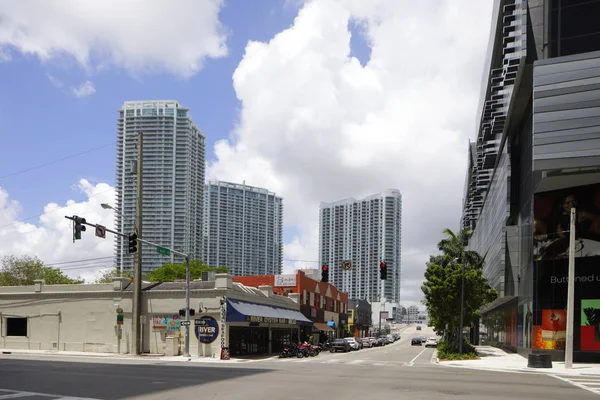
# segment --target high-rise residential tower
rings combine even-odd
[[[200,259],[202,250],[202,228],[205,169],[205,136],[190,119],[189,110],[173,100],[156,101],[128,101],[120,108],[117,123],[117,131],[116,216],[116,228],[125,233],[133,232],[136,215],[136,175],[132,174],[137,156],[137,131],[143,132],[143,224],[141,237],[154,243],[190,254],[193,259]],[[149,271],[160,267],[167,262],[182,262],[177,256],[164,256],[157,253],[155,249],[142,244],[137,250],[143,252],[142,271]],[[127,251],[127,239],[116,238],[116,263],[125,270],[133,269],[133,256]]]
[[[329,266],[330,281],[340,289],[349,293],[351,299],[362,299],[378,303],[382,295],[387,303],[400,303],[401,265],[401,227],[402,197],[398,190],[391,189],[359,200],[351,198],[331,203],[321,203],[320,212],[320,239],[319,252],[320,264]],[[387,278],[383,287],[379,271],[382,260],[387,266]],[[342,267],[343,261],[350,261],[351,269],[345,271]]]
[[[210,267],[226,266],[230,268],[229,272],[235,276],[280,274],[282,269],[282,233],[283,203],[282,198],[266,189],[239,184],[211,180],[206,186],[205,192],[204,251],[203,259]]]

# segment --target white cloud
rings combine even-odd
[[[136,74],[141,72],[164,71],[186,78],[201,70],[205,57],[217,58],[227,55],[226,36],[218,18],[223,0],[184,0],[173,2],[137,0],[123,1],[118,0],[80,1],[75,7],[72,2],[38,0],[22,1],[0,0],[0,57],[10,49],[37,56],[44,62],[67,56],[71,57],[87,69],[115,66]]]
[[[308,2],[300,11],[292,26],[279,33],[268,42],[248,42],[244,56],[233,76],[234,87],[242,105],[239,123],[231,141],[218,141],[215,150],[218,160],[209,166],[208,177],[264,186],[283,196],[285,204],[285,224],[299,228],[299,236],[285,246],[285,258],[318,260],[318,202],[369,195],[393,186],[403,192],[403,304],[410,304],[421,300],[420,286],[428,253],[434,253],[444,227],[457,229],[466,163],[467,139],[473,136],[482,70],[491,17],[491,1],[422,0],[418,2],[408,1],[319,0]],[[365,68],[350,54],[350,35],[348,24],[361,23],[372,51]]]
[[[95,87],[91,81],[87,80],[78,87],[71,87],[71,90],[73,93],[77,98],[81,98],[89,96],[95,93],[96,91]]]
[[[59,79],[48,73],[46,75],[51,84],[56,87],[59,88],[64,86],[63,82],[59,80]]]
[[[88,226],[86,232],[82,232],[82,240],[78,240],[73,243],[71,221],[64,218],[65,215],[78,215],[86,218],[87,222],[101,224],[111,229],[114,225],[114,215],[112,211],[101,209],[101,203],[114,203],[115,189],[106,183],[92,184],[86,180],[80,180],[77,186],[78,197],[88,198],[83,201],[68,200],[63,206],[52,202],[46,205],[43,212],[36,224],[20,221],[21,205],[16,200],[10,200],[7,192],[0,188],[0,257],[8,255],[24,255],[37,256],[47,264],[62,268],[70,276],[92,280],[101,270],[111,267],[114,263],[113,255],[114,245],[113,237],[109,234],[103,239],[95,237],[94,229]],[[64,263],[65,262],[101,258],[105,259],[86,262]]]

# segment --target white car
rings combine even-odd
[[[353,350],[359,350],[360,347],[358,343],[354,337],[348,337],[343,339],[348,342]]]
[[[425,346],[426,348],[431,347],[437,347],[438,342],[436,338],[428,338],[425,343]]]

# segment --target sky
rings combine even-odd
[[[113,263],[113,241],[85,232],[83,240],[73,243],[68,215],[82,215],[91,222],[113,227],[113,211],[100,208],[102,203],[114,204],[117,110],[128,100],[176,100],[189,109],[193,120],[207,136],[207,177],[268,188],[284,198],[284,272],[318,267],[318,215],[320,202],[364,197],[392,187],[400,190],[403,197],[402,246],[402,305],[418,304],[423,297],[420,288],[428,255],[433,254],[445,228],[458,230],[466,170],[468,140],[474,138],[485,56],[490,30],[492,0],[181,0],[175,3],[156,0],[84,0],[77,2],[33,0],[25,1],[0,0],[0,255],[33,255],[73,276],[90,280]]]

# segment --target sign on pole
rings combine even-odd
[[[162,247],[157,247],[156,249],[157,253],[167,256],[170,255],[170,250],[166,248]]]
[[[95,236],[99,237],[100,238],[105,238],[106,236],[106,227],[101,225],[96,225],[95,232]]]

